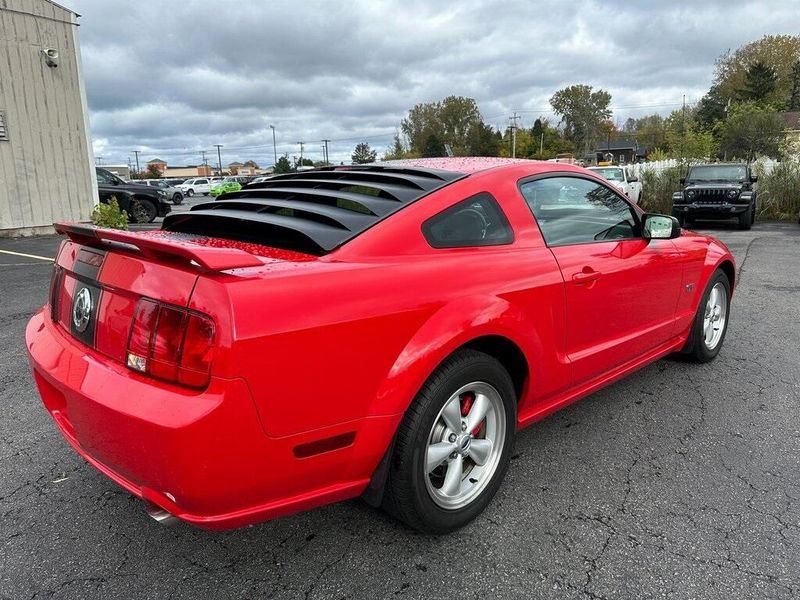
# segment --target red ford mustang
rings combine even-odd
[[[63,435],[80,455],[128,491],[144,499],[153,517],[175,517],[212,530],[236,527],[360,495],[418,529],[444,533],[465,524],[484,509],[502,482],[517,430],[669,353],[682,352],[700,363],[715,358],[724,340],[735,276],[735,263],[726,246],[712,238],[682,231],[673,217],[647,214],[589,171],[563,164],[488,158],[453,158],[322,169],[279,176],[166,218],[161,231],[130,233],[59,223],[56,230],[67,236],[58,253],[48,303],[28,323],[26,339],[34,376],[44,403]]]

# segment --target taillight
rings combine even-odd
[[[214,339],[214,324],[211,318],[198,312],[167,305],[148,299],[140,299],[135,309],[127,347],[127,366],[133,370],[155,377],[190,387],[203,388],[209,383]]]
[[[63,271],[61,267],[55,264],[51,276],[50,288],[49,293],[49,299],[51,314],[51,318],[54,322],[58,320],[59,302],[58,303],[60,292],[62,275]]]

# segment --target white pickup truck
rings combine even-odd
[[[638,204],[641,197],[642,189],[642,184],[629,168],[618,166],[599,166],[597,167],[589,167],[589,169],[601,177],[607,180],[625,194],[629,198]]]

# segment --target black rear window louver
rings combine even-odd
[[[168,214],[162,226],[164,230],[233,239],[319,255],[330,252],[403,207],[444,186],[467,175],[461,173],[423,168],[384,167],[376,165],[346,167],[329,167],[277,176],[256,184],[247,185],[240,191],[226,194],[219,200],[195,205],[189,212]]]

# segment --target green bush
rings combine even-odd
[[[103,203],[98,204],[94,209],[91,215],[91,220],[94,225],[106,228],[128,230],[128,215],[126,211],[120,209],[117,199],[112,195],[107,204]]]
[[[647,212],[671,215],[673,193],[682,189],[680,178],[685,176],[687,168],[684,164],[659,170],[644,168],[641,173],[642,195],[639,204]]]
[[[770,172],[766,174],[763,165],[756,163],[755,172],[758,176],[758,199],[757,218],[767,220],[774,219],[796,221],[800,212],[800,162],[793,160],[785,160],[776,164]]]

